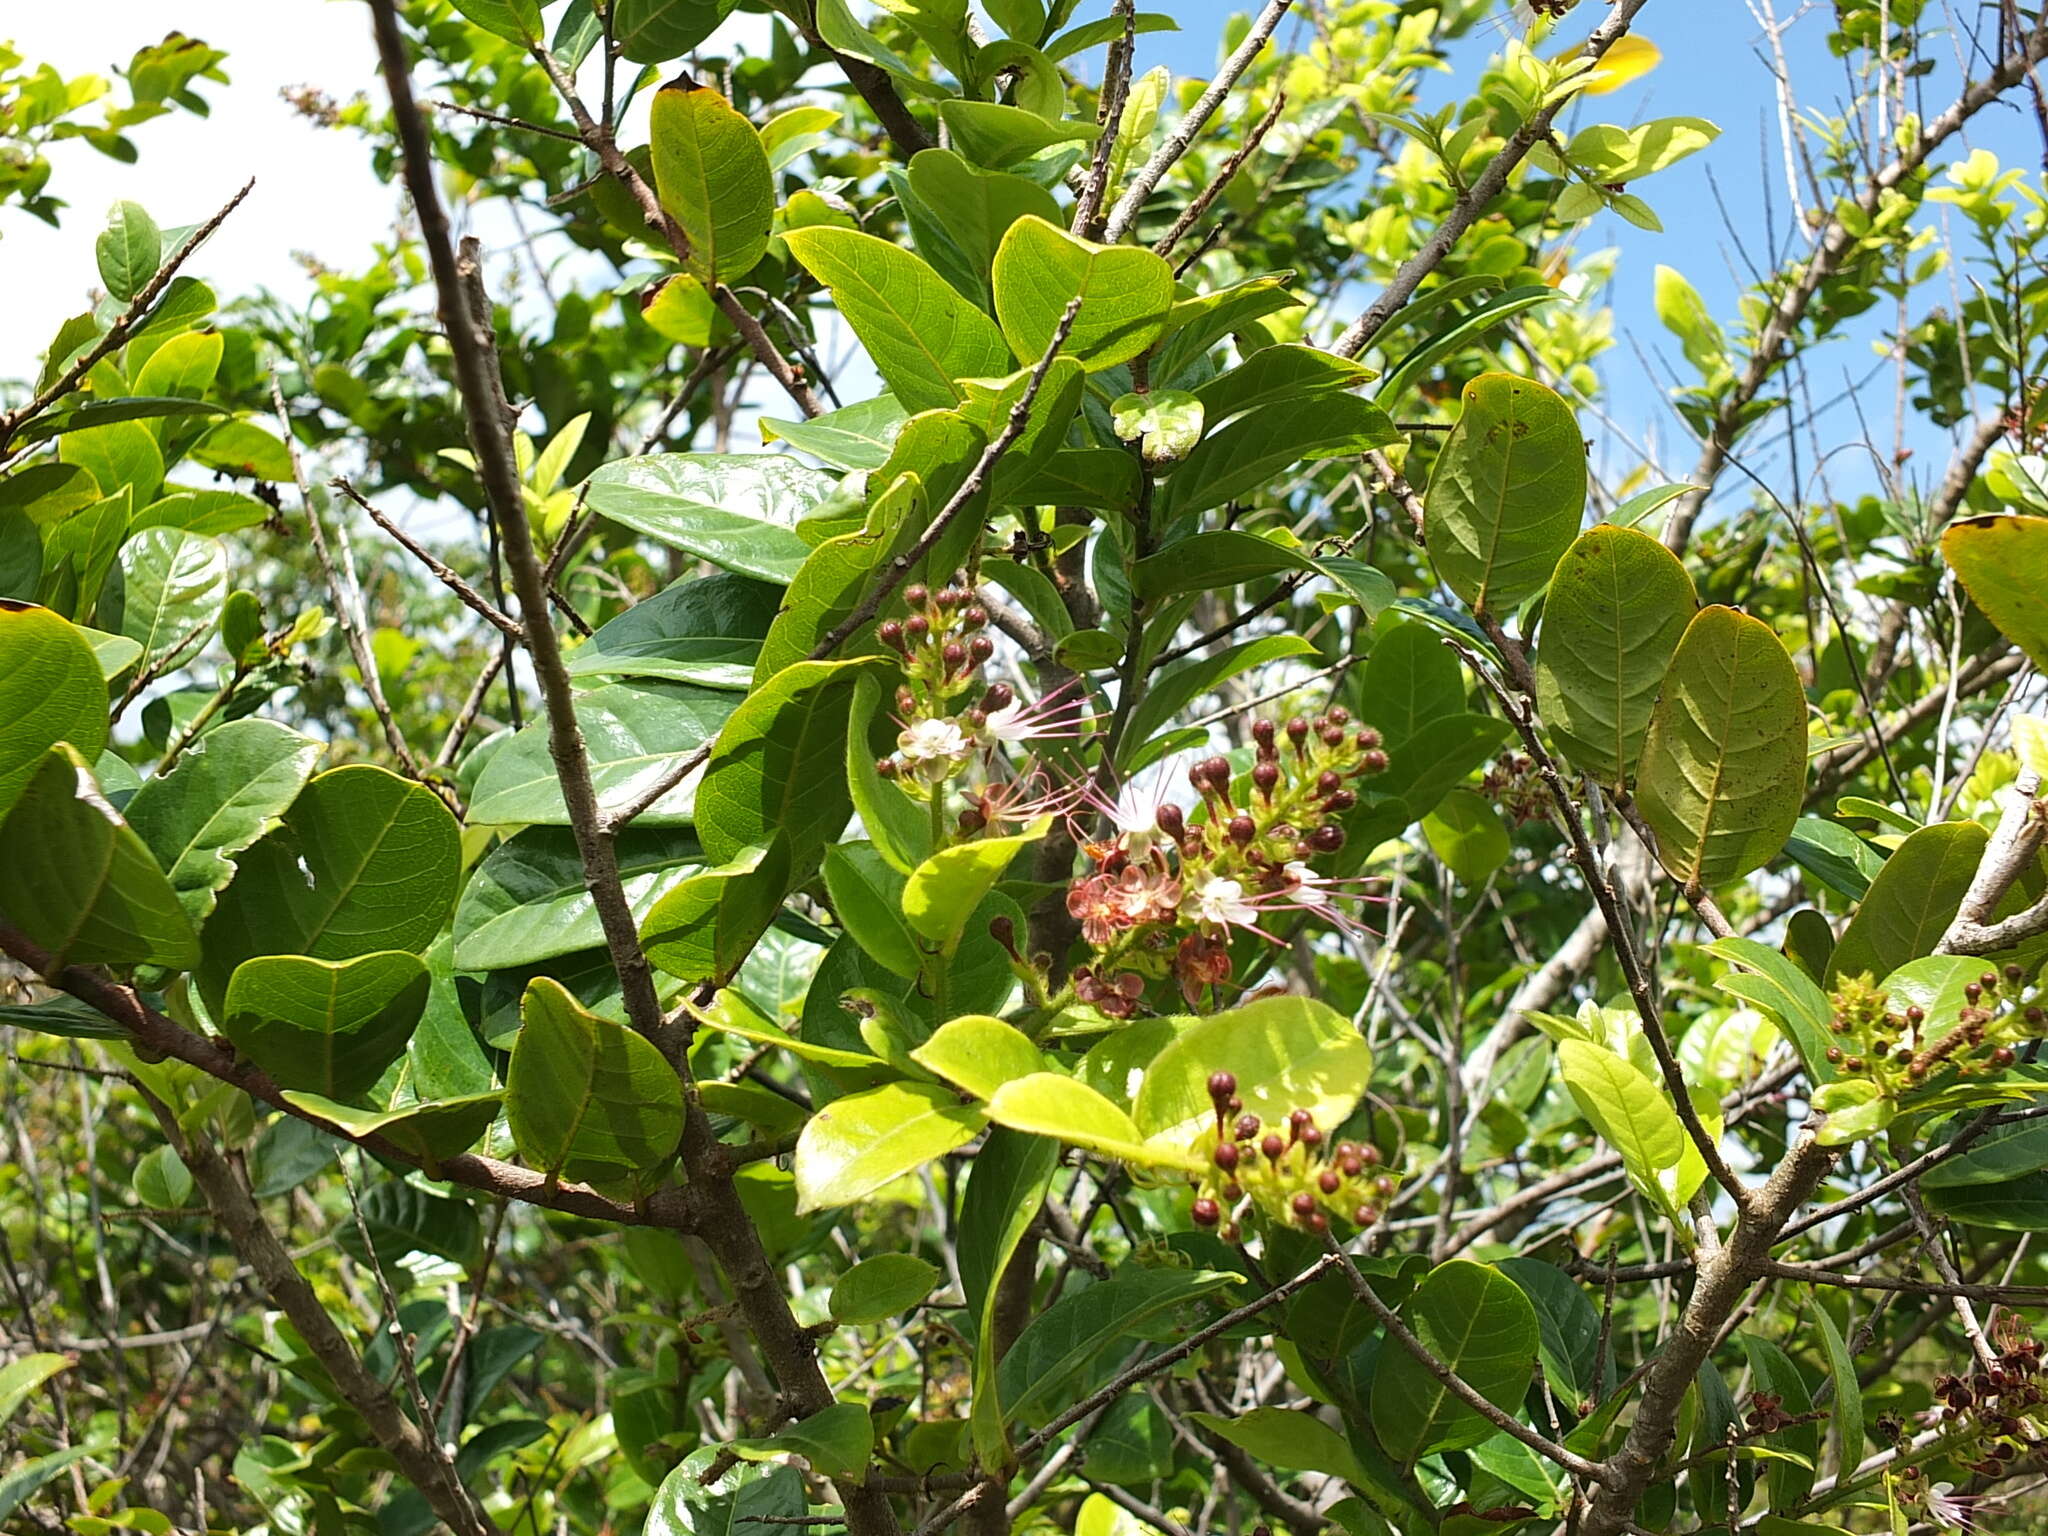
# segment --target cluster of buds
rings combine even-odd
[[[876,771],[923,799],[936,795],[979,754],[1044,738],[1077,735],[1080,711],[1075,697],[1057,694],[1026,705],[1008,683],[987,681],[982,670],[994,653],[987,609],[963,586],[951,583],[934,592],[919,582],[904,588],[907,617],[885,619],[875,631],[881,643],[900,657],[905,679],[893,699],[900,729],[895,753],[876,762]],[[1001,779],[972,796],[959,824],[962,835],[972,836],[1063,807],[1065,799],[1037,794],[1026,781]]]
[[[1491,764],[1482,779],[1480,792],[1489,799],[1517,826],[1547,818],[1551,813],[1552,801],[1534,759],[1526,754],[1504,755]]]
[[[1359,803],[1354,781],[1387,768],[1378,732],[1354,726],[1347,711],[1338,706],[1316,717],[1253,721],[1256,761],[1241,781],[1221,755],[1196,760],[1186,774],[1203,803],[1192,816],[1177,804],[1096,803],[1114,825],[1111,840],[1087,845],[1096,867],[1070,886],[1066,902],[1086,941],[1103,954],[1095,975],[1118,978],[1097,990],[1122,991],[1120,968],[1140,976],[1172,970],[1189,1007],[1230,980],[1229,940],[1237,929],[1279,942],[1260,925],[1275,910],[1307,911],[1344,927],[1354,922],[1339,900],[1364,898],[1367,882],[1334,879],[1316,871],[1311,861],[1342,850],[1347,836],[1340,817]]]
[[[1214,1133],[1203,1137],[1209,1168],[1198,1178],[1190,1215],[1198,1226],[1216,1230],[1228,1242],[1242,1241],[1244,1221],[1255,1213],[1320,1235],[1329,1230],[1333,1218],[1363,1229],[1376,1224],[1396,1190],[1396,1178],[1382,1169],[1380,1151],[1370,1143],[1330,1142],[1306,1108],[1292,1109],[1283,1124],[1266,1129],[1257,1116],[1244,1113],[1234,1074],[1221,1070],[1210,1077],[1208,1087],[1216,1118]]]
[[[2048,1400],[2048,1388],[2041,1380],[2042,1346],[2016,1317],[2006,1313],[1996,1331],[2000,1350],[1988,1367],[1981,1367],[1968,1376],[1944,1375],[1937,1378],[1933,1387],[1944,1426],[1964,1425],[1975,1430],[1975,1444],[1957,1451],[1958,1460],[1971,1471],[1994,1479],[2010,1471],[2013,1462],[2048,1445],[2034,1416]]]
[[[2015,1044],[2040,1034],[2048,1016],[2039,1004],[2023,1002],[2024,970],[2011,964],[2001,972],[1988,969],[1964,987],[1964,1002],[1945,1029],[1916,1004],[1894,1013],[1885,994],[1865,978],[1844,980],[1834,997],[1828,1060],[1848,1076],[1868,1078],[1892,1098],[1912,1092],[1946,1070],[1961,1078],[1996,1075],[2016,1063]]]
[[[1795,1416],[1786,1412],[1781,1394],[1758,1390],[1751,1393],[1745,1419],[1745,1428],[1750,1435],[1763,1436],[1778,1433],[1797,1424],[1822,1416],[1824,1411]]]

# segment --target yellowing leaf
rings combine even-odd
[[[1638,34],[1628,34],[1617,40],[1585,75],[1584,95],[1599,95],[1613,93],[1652,71],[1662,60],[1661,50],[1648,39]]]

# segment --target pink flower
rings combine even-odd
[[[1077,684],[1070,683],[1030,704],[1018,699],[987,713],[981,734],[985,746],[1018,745],[1037,740],[1072,738],[1080,734],[1085,715]]]

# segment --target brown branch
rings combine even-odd
[[[1204,215],[1258,149],[1285,109],[1288,99],[1283,91],[1276,91],[1271,105],[1250,131],[1245,141],[1195,196],[1170,229],[1152,248],[1155,254],[1169,260],[1175,247]]]
[[[173,1110],[143,1088],[142,1095],[228,1240],[328,1374],[335,1387],[441,1521],[462,1536],[492,1536],[496,1529],[461,1481],[448,1454],[424,1429],[406,1416],[386,1385],[368,1369],[356,1347],[345,1337],[266,1220],[240,1176],[206,1135],[186,1130]]]
[[[2042,775],[2037,769],[2023,768],[2010,792],[2011,797],[1955,917],[1942,940],[1937,952],[1955,955],[1984,955],[2009,948],[2048,931],[2048,897],[2004,921],[1993,921],[1997,908],[2021,877],[2034,866],[2044,842],[2048,842],[2048,800],[2041,799]]]
[[[400,528],[372,504],[344,477],[336,476],[328,483],[348,498],[399,544],[416,558],[462,602],[515,643],[523,640],[524,632],[520,624],[501,611],[454,570]]]
[[[1236,50],[1224,62],[1217,74],[1148,161],[1134,174],[1126,191],[1115,205],[1104,228],[1103,240],[1114,245],[1134,226],[1144,204],[1166,173],[1185,155],[1201,131],[1263,49],[1291,6],[1292,0],[1268,0]]]
[[[1109,51],[1098,106],[1099,133],[1093,151],[1090,169],[1083,181],[1070,222],[1070,230],[1086,239],[1099,239],[1102,234],[1102,208],[1130,83],[1135,43],[1135,0],[1115,0],[1111,17],[1123,24]]]
[[[1557,116],[1571,98],[1567,97],[1541,109],[1518,128],[1467,190],[1462,191],[1448,214],[1420,251],[1403,263],[1386,288],[1346,331],[1332,350],[1346,358],[1357,357],[1427,278],[1506,187],[1510,176],[1537,143],[1546,139]],[[1629,30],[1632,21],[1648,0],[1621,0],[1580,49],[1583,56],[1596,61]]]
[[[124,344],[138,327],[147,321],[150,311],[190,255],[221,226],[251,192],[256,182],[252,177],[218,211],[189,235],[177,248],[93,346],[80,355],[52,383],[14,411],[0,415],[0,453],[4,451],[19,429],[79,386],[97,363]]]

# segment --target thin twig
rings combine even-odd
[[[417,559],[463,603],[514,642],[524,640],[522,627],[488,600],[455,571],[402,529],[372,504],[344,477],[336,476],[328,483],[363,511],[374,522]]]

